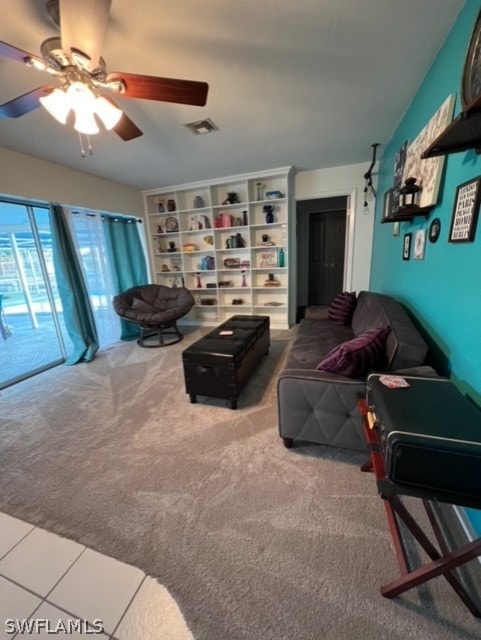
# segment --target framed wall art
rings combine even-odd
[[[393,211],[393,195],[394,189],[392,188],[386,191],[384,196],[384,200],[383,217],[385,218],[391,215]]]
[[[409,178],[414,177],[421,188],[418,204],[421,208],[435,205],[437,201],[444,163],[444,156],[422,159],[421,154],[445,129],[452,120],[455,98],[453,93],[445,101],[417,136],[408,147],[403,172],[402,182]]]
[[[426,229],[420,229],[415,232],[414,237],[413,259],[418,260],[423,260],[424,258],[426,237]]]
[[[412,233],[406,233],[405,235],[404,233],[403,247],[403,251],[402,256],[403,260],[409,260],[410,258],[411,247],[412,237]]]
[[[480,204],[480,194],[481,176],[478,177],[461,184],[457,187],[456,192],[449,236],[449,242],[470,242],[474,240],[478,215]]]
[[[394,177],[393,184],[392,207],[393,212],[399,208],[399,204],[400,190],[403,184],[403,175],[408,145],[408,141],[405,141],[399,150],[395,155],[394,164]]]

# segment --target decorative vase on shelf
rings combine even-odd
[[[285,253],[283,249],[284,248],[280,248],[278,256],[278,266],[280,267],[284,267],[285,265]]]
[[[266,218],[265,216],[266,223],[270,223],[269,224],[274,222],[274,209],[275,209],[274,205],[264,205],[263,207],[263,211],[264,211]]]
[[[263,192],[264,184],[261,182],[257,182],[256,185],[256,200],[259,201],[260,201],[264,200],[264,196]]]

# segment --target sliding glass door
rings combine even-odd
[[[53,249],[61,253],[63,246],[57,237],[52,241],[51,212],[49,207],[22,201],[0,200],[0,389],[46,369],[70,359],[74,340],[66,329],[55,271]],[[125,242],[119,260],[107,247],[104,224],[109,215],[91,211],[65,211],[71,238],[75,246],[74,252],[78,255],[95,323],[96,343],[102,350],[121,339],[121,323],[112,306],[112,298],[115,294],[113,280],[120,269],[118,286],[122,276],[127,283],[124,288],[147,281],[145,261],[140,243],[138,249]],[[137,219],[111,215],[113,222],[123,226],[137,224]],[[72,293],[85,300],[85,288]],[[58,274],[64,273],[59,266],[59,255],[55,255]],[[64,300],[66,281],[60,281]],[[69,330],[72,335],[74,321],[70,319]]]
[[[66,355],[64,337],[65,333],[53,265],[49,213],[47,208],[24,203],[0,201],[0,388],[4,387],[64,361]]]

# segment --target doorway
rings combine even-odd
[[[343,290],[345,277],[346,227],[348,200],[348,196],[299,201],[297,205],[297,241],[298,245],[297,284],[297,322],[303,317],[305,306],[310,305],[316,305],[327,306],[334,297]]]

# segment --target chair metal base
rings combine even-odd
[[[175,344],[183,340],[184,337],[177,327],[176,321],[173,323],[156,327],[140,327],[140,335],[137,341],[138,345],[144,348],[156,348],[168,346]],[[155,336],[157,339],[157,343],[146,344],[145,341]],[[166,335],[173,336],[173,338],[165,340],[164,338]]]

